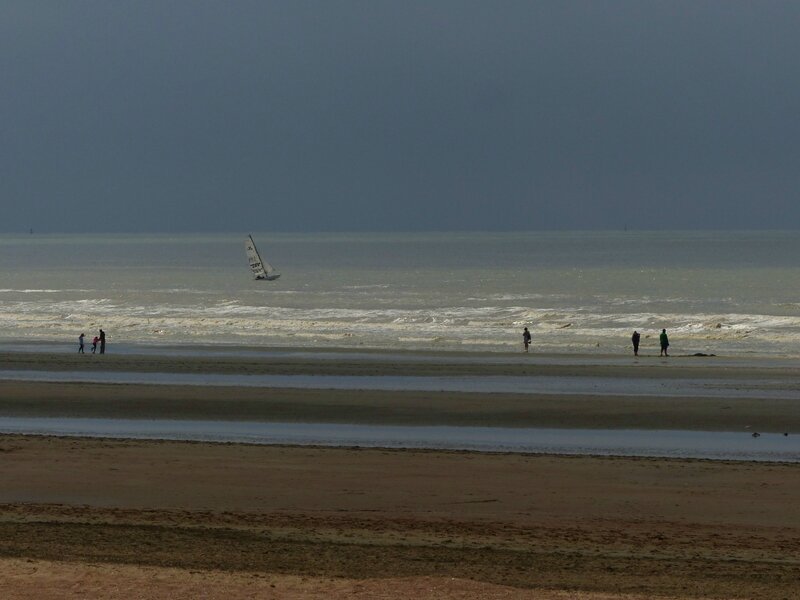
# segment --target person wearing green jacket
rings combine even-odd
[[[669,344],[669,340],[665,329],[663,329],[659,337],[660,341],[661,351],[660,356],[669,356],[668,351]]]

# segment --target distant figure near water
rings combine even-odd
[[[104,354],[105,352],[106,339],[105,332],[101,329],[99,329],[100,354]]]
[[[94,354],[96,353],[97,345],[99,341],[99,337],[98,336],[94,336],[92,343],[91,353]]]
[[[523,335],[523,339],[524,349],[526,353],[529,351],[529,346],[531,342],[531,335],[527,327],[525,327],[524,330]]]
[[[85,353],[84,350],[84,340],[85,334],[81,333],[79,337],[79,346],[78,353]]]
[[[668,351],[669,344],[669,340],[665,329],[663,329],[659,337],[661,350],[660,356],[669,356]]]
[[[638,331],[634,331],[631,338],[633,347],[634,355],[638,357],[638,352],[640,340],[640,335]]]

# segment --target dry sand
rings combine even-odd
[[[653,595],[629,594],[620,595],[614,594],[521,589],[463,579],[440,577],[365,578],[359,579],[230,572],[215,570],[202,571],[173,568],[112,564],[68,563],[27,559],[0,559],[0,597],[11,600],[109,600],[203,599],[208,600],[340,600],[351,599],[380,600],[412,598],[419,600],[470,600],[478,598],[485,600],[653,600]]]
[[[800,575],[800,465],[690,460],[505,455],[458,452],[403,451],[11,436],[0,436],[0,598],[522,598],[599,600],[645,598],[797,598]],[[299,390],[173,386],[0,382],[0,416],[84,416],[520,426],[677,428],[738,430],[748,424],[766,431],[800,431],[800,411],[793,400],[685,398]],[[173,372],[380,374],[531,374],[650,377],[711,377],[764,386],[775,376],[792,386],[798,377],[792,369],[753,366],[725,374],[729,367],[693,363],[660,365],[479,365],[393,364],[389,361],[230,360],[139,357],[67,357],[45,354],[4,356],[3,369],[126,370]]]
[[[432,578],[438,586],[453,579],[526,590],[546,589],[684,597],[795,598],[800,562],[800,465],[675,460],[499,455],[465,453],[250,446],[245,445],[69,439],[5,436],[0,443],[0,467],[5,482],[0,493],[0,557],[74,563],[79,572],[96,563],[176,568],[183,573],[218,571],[251,575],[256,589],[266,576],[304,576],[309,598],[332,586],[379,585],[391,597],[406,597]],[[487,588],[486,597],[505,597],[502,589]]]

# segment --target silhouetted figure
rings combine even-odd
[[[104,354],[105,352],[106,338],[105,333],[101,328],[99,331],[100,353],[100,354]]]
[[[660,356],[669,356],[668,351],[669,344],[669,340],[665,329],[663,329],[659,337],[660,341],[660,345],[661,349]]]
[[[633,347],[634,355],[638,357],[638,352],[640,340],[640,335],[638,331],[634,331],[631,338]]]
[[[525,327],[524,330],[523,335],[523,339],[524,349],[526,353],[529,351],[529,346],[531,342],[531,335],[527,327]]]
[[[98,336],[94,336],[92,343],[91,353],[94,354],[96,353],[97,345],[99,341],[99,337]]]
[[[85,353],[84,350],[84,340],[85,334],[81,333],[79,337],[79,346],[78,353]]]

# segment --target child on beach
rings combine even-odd
[[[531,340],[531,335],[527,327],[524,328],[523,337],[524,350],[526,353],[529,351],[529,347]]]
[[[80,353],[84,353],[84,340],[85,334],[81,333],[79,337],[79,347],[78,352]]]
[[[95,336],[92,341],[92,346],[91,353],[94,354],[95,354],[97,346],[98,340],[99,342],[99,337]]]

